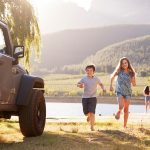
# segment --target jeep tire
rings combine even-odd
[[[45,124],[46,116],[46,112],[45,99],[42,91],[38,90],[34,90],[32,91],[32,95],[31,97],[28,105],[26,106],[21,106],[19,109],[19,122],[21,131],[24,136],[29,137],[36,136],[40,136],[43,132]]]

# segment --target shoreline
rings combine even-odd
[[[82,97],[80,96],[69,97],[67,96],[68,97],[60,96],[50,96],[52,97],[48,96],[45,96],[46,102],[51,103],[53,102],[58,103],[81,103],[82,101]],[[117,103],[117,99],[116,97],[112,97],[100,96],[102,97],[97,97],[97,103],[108,104],[119,104]],[[131,100],[131,106],[132,104],[137,105],[145,105],[145,102],[143,97],[132,97]]]
[[[128,124],[137,125],[137,124],[142,125],[146,125],[144,126],[150,125],[149,118],[150,120],[150,113],[144,114],[146,113],[130,113],[128,121]],[[86,118],[86,116],[80,116],[76,117],[78,116],[71,117],[67,116],[69,117],[60,117],[56,118],[58,117],[52,118],[46,118],[46,122],[52,122],[71,123],[75,122],[78,123],[87,123]],[[104,123],[109,122],[114,122],[122,124],[123,122],[123,114],[121,114],[121,116],[119,120],[116,120],[114,116],[115,115],[104,115],[100,116],[96,115],[95,117],[96,121],[95,120],[96,124],[98,122]]]
[[[87,123],[86,118],[87,117],[83,115],[81,116],[72,116],[56,117],[46,117],[46,123]],[[150,117],[150,113],[130,113],[129,115],[128,124],[137,125],[150,125],[150,121],[149,123]],[[98,122],[104,123],[102,122],[114,122],[122,124],[123,122],[123,113],[121,113],[121,116],[119,120],[116,120],[113,114],[111,115],[99,115],[101,116],[97,115],[95,116],[96,122],[95,120],[96,124]],[[11,121],[15,121],[19,122],[19,118],[17,116],[13,116],[11,119]]]

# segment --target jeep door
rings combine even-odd
[[[7,50],[5,41],[2,29],[0,27],[0,104],[11,104],[13,103],[13,99],[15,91],[15,89],[13,87],[13,79],[12,66],[13,58],[8,55],[7,54]]]

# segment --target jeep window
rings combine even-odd
[[[6,54],[6,46],[3,33],[2,29],[0,29],[0,53],[5,54]]]

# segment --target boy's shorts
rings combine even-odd
[[[120,92],[116,92],[116,96],[119,98],[122,97],[127,100],[131,100],[131,95],[122,95]]]
[[[91,97],[93,98],[82,98],[82,101],[83,111],[86,116],[89,112],[91,112],[95,114],[95,111],[97,102],[97,98],[95,97]]]

